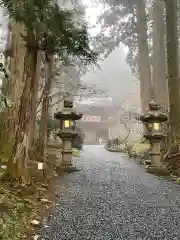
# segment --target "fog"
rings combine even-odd
[[[140,95],[139,82],[135,76],[132,73],[130,68],[127,64],[125,59],[126,55],[123,44],[120,47],[116,49],[110,54],[108,58],[103,60],[98,63],[100,68],[90,72],[86,73],[82,79],[82,82],[88,85],[94,84],[96,89],[104,91],[106,95],[107,100],[112,99],[108,105],[107,102],[109,101],[104,101],[104,95],[103,97],[103,101],[95,101],[93,105],[89,100],[89,106],[86,105],[84,115],[95,115],[97,116],[102,114],[102,112],[106,112],[107,116],[111,116],[114,122],[109,125],[108,136],[109,138],[113,138],[117,137],[121,139],[125,139],[128,133],[126,128],[124,124],[126,124],[130,130],[129,141],[134,141],[140,138],[142,131],[142,126],[136,121],[132,119],[127,120],[126,118],[128,114],[134,112],[138,113],[141,111],[140,102]],[[86,135],[86,140],[91,141],[95,141],[92,134],[94,126],[96,132],[100,131],[101,125],[92,125],[92,130],[87,130],[85,126],[81,126]],[[100,112],[92,110],[91,106],[99,106],[99,103],[105,107]],[[113,111],[106,107],[107,105],[118,106],[117,110]],[[84,101],[82,103],[87,103],[88,102]],[[104,129],[108,128],[108,124],[105,128]],[[96,95],[91,97],[96,97]]]
[[[103,61],[98,62],[100,69],[93,70],[89,72],[83,77],[82,81],[87,84],[95,84],[98,89],[103,89],[101,90],[107,92],[107,97],[112,97],[113,104],[120,105],[125,104],[127,108],[134,106],[138,109],[140,108],[139,86],[139,82],[131,72],[131,70],[127,64],[125,60],[126,54],[123,45],[116,49],[110,54],[108,58]]]

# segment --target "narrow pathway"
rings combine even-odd
[[[163,240],[180,240],[180,185],[162,178],[146,173],[143,167],[117,153],[111,153],[106,151],[103,146],[85,146],[81,158],[76,164],[83,171],[63,176],[59,181],[59,192],[58,205],[54,213],[48,220],[48,226],[42,230],[40,240],[134,240],[154,240],[158,239]]]

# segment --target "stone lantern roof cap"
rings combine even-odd
[[[74,112],[72,111],[68,112],[60,111],[56,113],[55,112],[54,117],[55,119],[64,120],[78,120],[82,118],[83,114]]]
[[[154,113],[150,111],[151,112],[149,112],[145,115],[140,116],[140,120],[143,122],[148,122],[146,123],[151,122],[157,122],[155,121],[162,122],[166,122],[168,118],[166,115],[161,113],[155,114]]]
[[[160,105],[156,102],[154,98],[153,98],[149,104],[149,108],[145,114],[145,115],[140,116],[140,120],[143,122],[156,122],[154,121],[162,122],[166,122],[168,119],[167,115],[161,112],[160,109]]]

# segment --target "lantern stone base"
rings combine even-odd
[[[62,153],[62,161],[60,165],[58,167],[57,171],[60,172],[58,171],[70,172],[81,171],[79,170],[74,166],[73,167],[72,158],[72,150],[63,150]]]
[[[163,167],[165,166],[158,167],[154,165],[148,165],[146,166],[146,170],[149,174],[150,173],[161,176],[166,176],[170,175],[170,173],[167,168]]]
[[[56,167],[57,167],[61,164],[62,160],[62,155],[61,150],[57,149],[55,149],[47,148],[47,159],[46,157],[47,162],[51,164]]]
[[[62,165],[58,166],[59,167],[55,169],[59,172],[73,172],[80,171],[80,170],[76,168],[76,167],[71,164],[72,165],[66,164],[60,164]]]

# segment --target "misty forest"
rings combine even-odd
[[[168,216],[172,200],[174,205],[177,219],[179,218],[180,180],[180,55],[179,47],[180,41],[180,0],[43,0],[0,0],[0,171],[0,240],[33,239],[98,240],[115,239],[179,239],[179,223],[172,219],[166,224],[164,216],[155,209],[153,201],[158,202],[157,209],[164,208]],[[139,213],[149,211],[149,218]],[[157,216],[157,226],[152,224]],[[128,210],[124,213],[124,201]],[[122,220],[122,228],[116,224]],[[164,201],[162,197],[164,193],[167,197]],[[143,230],[142,222],[147,223]],[[129,208],[133,212],[134,216],[129,213]],[[126,219],[125,215],[129,216],[130,220]],[[49,212],[52,213],[49,221]],[[162,207],[165,201],[166,207]]]

